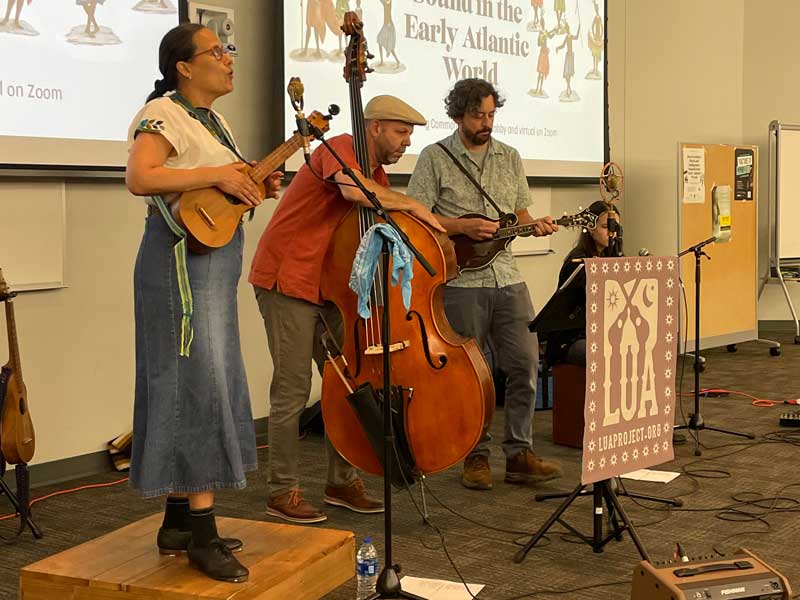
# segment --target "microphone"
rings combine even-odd
[[[302,141],[302,146],[304,155],[304,159],[307,164],[309,162],[311,153],[308,138],[312,135],[310,131],[309,124],[307,120],[299,110],[296,118],[296,122],[298,129],[298,133],[300,134]]]
[[[638,251],[638,255],[643,257],[646,256],[650,256],[650,253],[648,249],[646,248],[642,248]]]
[[[599,180],[601,196],[606,203],[610,204],[621,198],[624,186],[624,177],[621,167],[615,162],[608,162],[602,168]]]
[[[298,128],[298,132],[301,136],[305,162],[310,163],[310,146],[307,138],[311,136],[309,124],[303,112],[304,101],[303,97],[304,91],[304,87],[299,77],[292,77],[287,87],[287,91],[292,105],[296,113],[296,123]]]

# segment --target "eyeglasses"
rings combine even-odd
[[[204,54],[210,53],[217,61],[221,61],[223,58],[223,56],[230,54],[232,51],[230,44],[228,47],[216,46],[213,47],[204,51],[199,52],[193,55],[190,59],[191,60],[195,58]]]

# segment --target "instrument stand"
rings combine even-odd
[[[617,496],[623,496],[636,499],[654,502],[658,502],[676,507],[682,507],[683,501],[678,498],[667,498],[625,491],[624,488],[621,492],[614,483],[613,480],[609,480],[612,488]],[[539,502],[548,500],[568,497],[571,493],[546,493],[535,495],[535,501]],[[592,490],[583,490],[577,495],[580,497],[592,495]]]
[[[391,405],[391,380],[389,286],[390,254],[386,239],[382,236],[381,260],[382,269],[381,278],[383,307],[381,336],[383,363],[383,431],[384,435],[383,456],[384,480],[384,566],[377,580],[376,591],[368,600],[404,598],[410,600],[426,600],[424,598],[402,590],[399,575],[401,567],[393,562],[392,547],[392,499],[391,480],[392,456],[395,450],[395,438],[392,424]],[[436,272],[430,264],[413,245],[403,230],[399,228],[374,193],[367,189],[351,169],[330,146],[317,128],[309,127],[314,134],[325,146],[342,167],[342,171],[352,180],[374,207],[377,212],[397,233],[426,271],[433,276]]]
[[[17,514],[21,514],[20,507],[20,503],[16,495],[11,490],[4,478],[0,475],[0,495],[5,494],[8,498]],[[18,535],[27,527],[30,529],[35,539],[41,539],[43,535],[42,531],[34,520],[29,512],[25,520],[25,522],[20,524]],[[17,465],[16,468],[28,468],[25,466],[21,465]]]
[[[531,538],[523,548],[517,552],[514,558],[514,563],[521,563],[528,553],[556,522],[560,524],[587,544],[591,546],[595,553],[602,553],[605,545],[613,539],[620,541],[625,530],[629,533],[642,559],[646,561],[650,560],[633,524],[625,512],[609,479],[593,483],[593,490],[585,493],[593,495],[593,531],[591,537],[582,533],[561,518],[563,514],[576,498],[583,494],[588,486],[579,483],[566,499]],[[611,526],[611,531],[604,536],[603,516],[606,509]]]
[[[690,414],[689,424],[674,426],[673,431],[684,429],[689,430],[695,444],[694,455],[698,456],[702,455],[700,448],[700,430],[704,429],[741,437],[749,439],[756,439],[753,434],[712,427],[705,424],[700,408],[700,373],[703,369],[703,362],[700,356],[700,298],[701,276],[701,257],[705,256],[710,261],[710,257],[701,249],[706,245],[716,241],[716,237],[712,237],[686,249],[679,253],[678,258],[691,252],[695,254],[695,348],[693,353],[694,359],[694,388],[693,392],[694,398],[694,413]]]

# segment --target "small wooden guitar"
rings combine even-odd
[[[10,292],[0,269],[0,300],[5,301],[5,307],[8,335],[9,359],[0,372],[0,391],[5,390],[4,398],[0,397],[2,412],[0,416],[0,451],[8,464],[26,464],[32,459],[35,448],[35,439],[33,426],[27,402],[27,391],[23,381],[14,312],[13,301],[14,294]]]
[[[223,246],[230,242],[244,214],[253,207],[243,203],[237,198],[225,193],[218,188],[213,187],[182,193],[178,201],[172,203],[172,216],[189,234],[188,246],[191,251],[202,254]],[[304,140],[300,133],[296,133],[254,166],[247,166],[245,172],[256,184],[263,199],[265,192],[264,180],[303,145]],[[329,130],[329,118],[314,110],[307,118],[310,125],[324,133]]]
[[[499,223],[499,227],[492,238],[487,240],[475,240],[466,235],[461,234],[450,237],[454,244],[459,271],[463,272],[481,269],[492,263],[502,251],[506,250],[515,237],[533,235],[535,229],[533,224],[517,225],[517,215],[509,213],[496,220],[480,214],[474,213],[464,215],[459,218],[479,218],[489,221]],[[579,226],[589,228],[594,228],[599,217],[586,208],[580,212],[573,215],[566,215],[555,220],[556,224],[562,227],[572,227]]]

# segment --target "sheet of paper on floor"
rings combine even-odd
[[[664,483],[669,483],[680,475],[680,473],[646,469],[640,469],[623,475],[620,477],[627,479]]]
[[[428,600],[472,600],[463,583],[444,580],[428,579],[409,576],[404,576],[401,580],[401,584],[403,591],[424,597]],[[481,584],[468,583],[469,589],[473,595],[477,595],[485,586]]]

